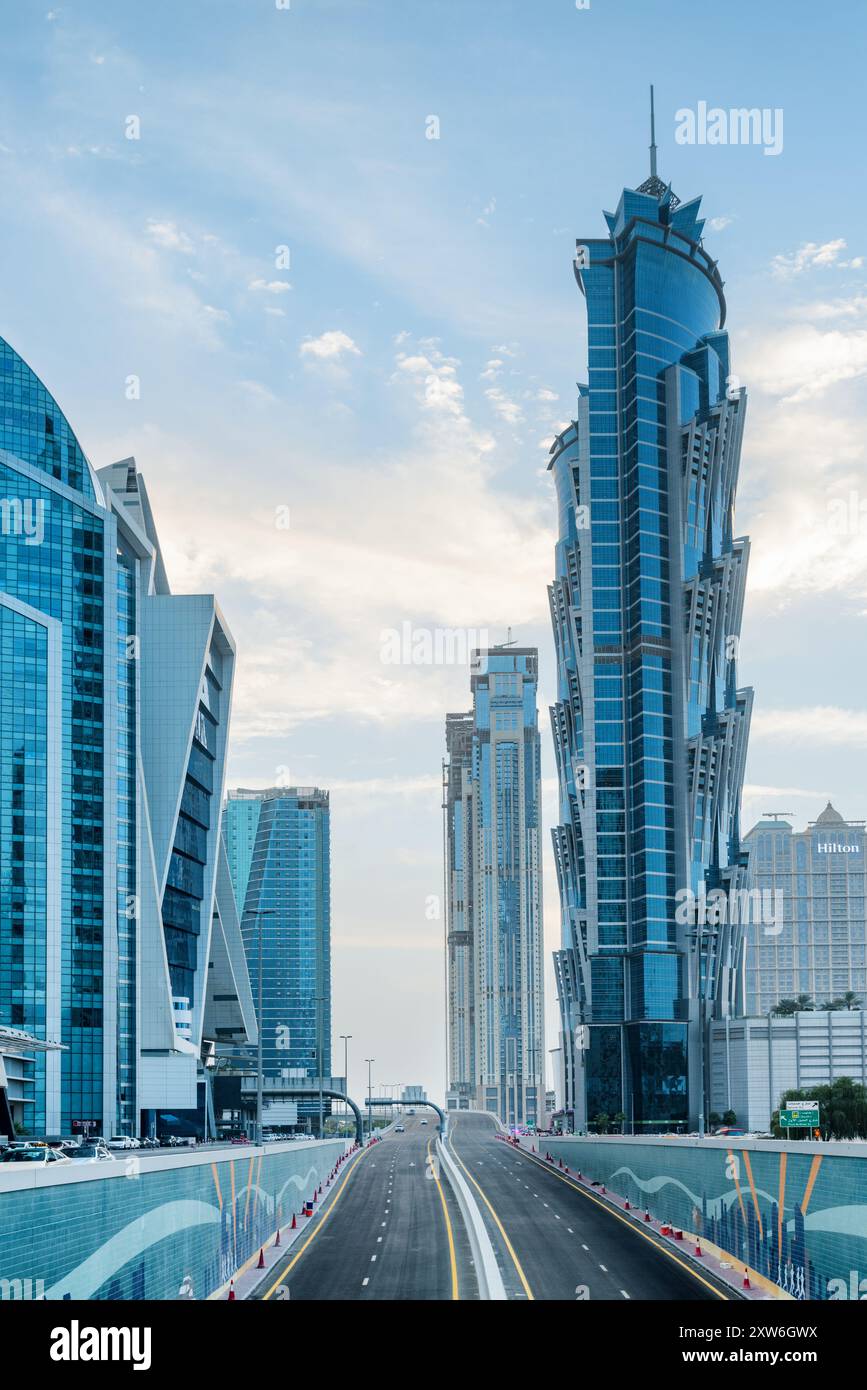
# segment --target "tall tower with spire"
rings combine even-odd
[[[636,1133],[696,1122],[706,1094],[701,1040],[708,1020],[740,1009],[743,940],[737,924],[692,927],[678,922],[679,892],[743,887],[748,863],[740,842],[739,814],[752,692],[737,685],[737,654],[749,545],[734,530],[734,505],[746,399],[731,383],[725,300],[717,264],[705,248],[699,198],[682,204],[658,173],[652,96],[650,176],[635,189],[624,189],[615,212],[604,213],[608,236],[579,241],[574,272],[587,305],[589,382],[580,386],[576,417],[550,451],[561,519],[551,604],[558,668],[558,698],[551,711],[560,790],[560,822],[553,833],[561,903],[562,949],[554,955],[561,1015],[566,1106],[582,1129],[599,1114],[620,1115]]]

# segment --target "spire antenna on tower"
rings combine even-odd
[[[650,85],[650,92],[651,132],[650,157],[650,171],[651,177],[657,177],[657,148],[655,138],[655,116],[654,93],[654,86]]]

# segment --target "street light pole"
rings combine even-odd
[[[368,1137],[372,1137],[372,1065],[376,1058],[368,1058],[364,1060],[368,1065]]]
[[[263,951],[262,917],[276,915],[275,910],[263,910],[253,913],[246,914],[247,919],[256,918],[258,930],[258,967],[257,1042],[257,1089],[256,1112],[256,1128],[255,1143],[262,1144],[263,1112]]]
[[[352,1039],[353,1035],[339,1035],[341,1040],[344,1041],[344,1090],[347,1095],[349,1091],[348,1080],[348,1041]],[[346,1110],[348,1114],[348,1104],[346,1104]]]

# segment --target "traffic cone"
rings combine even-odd
[[[606,1189],[604,1184],[602,1184],[600,1189],[602,1195],[606,1195]]]
[[[562,1158],[559,1161],[559,1166],[561,1170],[565,1167],[564,1166]]]
[[[625,1210],[627,1211],[631,1210],[629,1199],[627,1198],[625,1201]]]
[[[747,1267],[744,1267],[744,1274],[742,1286],[743,1290],[750,1290],[751,1288]]]
[[[651,1216],[650,1218],[649,1208],[645,1208],[644,1223],[651,1223]]]
[[[230,1280],[230,1286],[227,1301],[236,1301],[236,1295],[234,1289],[234,1280]]]
[[[265,1269],[264,1248],[260,1246],[260,1251],[259,1258],[257,1266],[258,1269]]]
[[[320,1183],[318,1190],[318,1196],[321,1197],[322,1195],[322,1187]]]
[[[676,1241],[683,1241],[683,1234],[682,1230],[676,1230],[674,1237]]]
[[[294,1230],[297,1229],[297,1224],[296,1215],[293,1211],[291,1225],[290,1229]]]
[[[700,1240],[698,1237],[697,1239],[694,1253],[696,1257],[702,1258],[703,1254],[700,1244]]]
[[[280,1247],[281,1243],[281,1235],[280,1228],[278,1225],[276,1232],[275,1247]]]

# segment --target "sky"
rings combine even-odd
[[[753,542],[739,677],[757,691],[742,818],[746,829],[765,811],[790,811],[799,830],[831,799],[847,818],[867,818],[867,472],[867,283],[862,74],[867,8],[851,0],[820,10],[805,0],[729,0],[725,7],[639,0],[338,0],[69,0],[51,5],[22,0],[4,15],[4,80],[0,90],[0,172],[3,188],[0,330],[54,392],[96,468],[133,454],[148,484],[173,590],[216,593],[238,647],[229,786],[318,785],[331,790],[335,1071],[343,1070],[339,1034],[350,1034],[350,1088],[363,1095],[373,1061],[374,1085],[420,1084],[444,1094],[441,766],[445,712],[470,707],[466,667],[384,662],[384,632],[457,628],[538,645],[546,828],[557,815],[549,716],[555,676],[547,600],[557,522],[546,458],[554,435],[571,419],[586,360],[584,312],[571,270],[575,241],[604,234],[603,211],[648,174],[648,84],[655,83],[660,172],[682,199],[704,195],[705,243],[725,277],[734,370],[749,395],[736,528]],[[683,115],[701,104],[783,111],[782,150],[769,156],[759,144],[679,143]],[[558,1041],[550,952],[560,943],[557,893],[547,829],[544,843],[548,1048]]]

